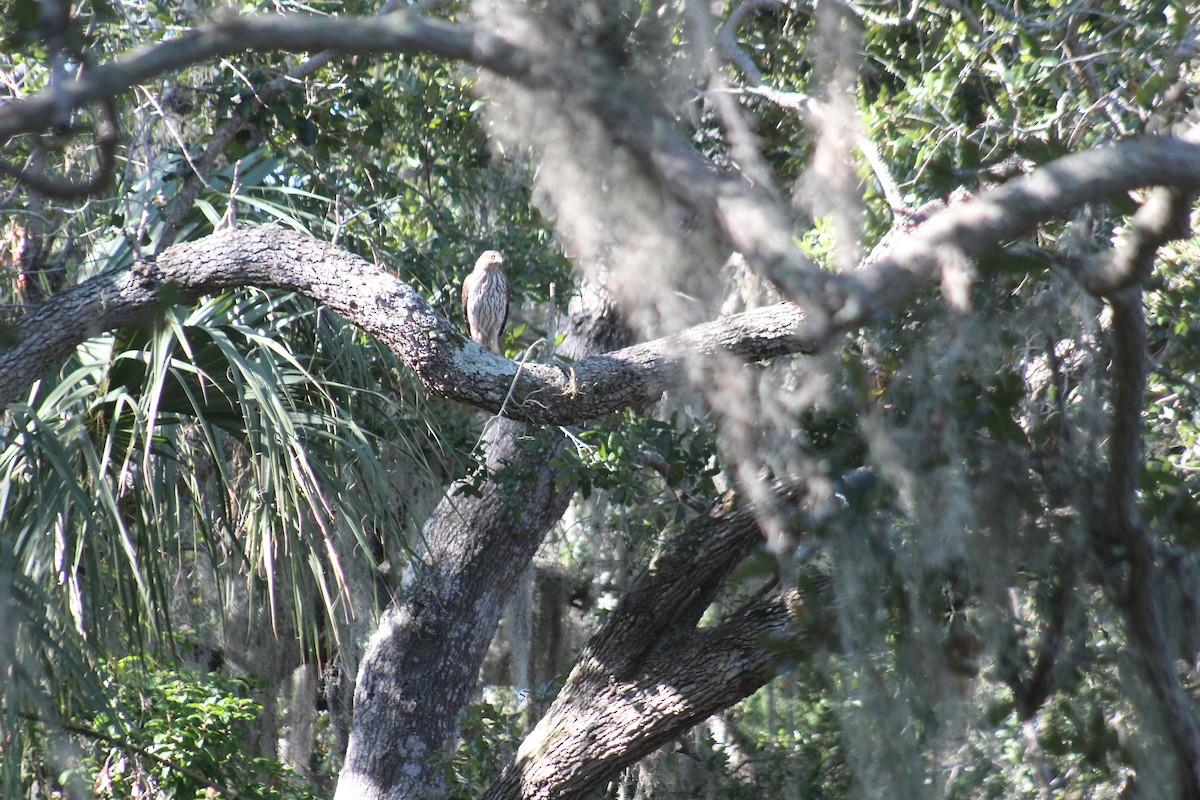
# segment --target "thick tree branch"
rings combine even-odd
[[[407,363],[426,387],[440,396],[496,412],[504,405],[506,417],[538,423],[568,424],[654,399],[682,379],[684,355],[710,355],[723,350],[749,362],[816,349],[839,333],[870,322],[904,302],[936,276],[947,252],[974,257],[1082,204],[1112,198],[1141,186],[1168,185],[1188,192],[1200,186],[1200,145],[1169,137],[1151,137],[1063,158],[1011,183],[944,210],[895,243],[886,254],[850,276],[813,270],[803,280],[812,287],[824,287],[804,311],[787,303],[697,326],[683,333],[570,364],[517,366],[474,347],[407,285],[346,252],[274,226],[226,232],[172,248],[131,272],[100,275],[35,307],[18,322],[19,345],[0,354],[0,405],[7,405],[87,337],[137,320],[164,302],[193,299],[205,293],[245,285],[295,290],[319,301],[378,338]]]
[[[818,270],[793,273],[792,284],[811,301],[804,306],[809,315],[800,337],[817,344],[835,334],[869,322],[906,301],[940,275],[942,264],[950,257],[975,258],[1008,241],[1029,233],[1038,225],[1088,203],[1117,199],[1133,189],[1151,186],[1167,186],[1190,192],[1200,186],[1200,145],[1174,137],[1148,137],[1065,157],[1018,179],[937,214],[910,235],[897,241],[887,255],[854,274],[834,274]],[[768,271],[788,270],[791,257],[782,254],[765,265]]]
[[[808,316],[807,339],[820,340],[869,320],[907,298],[936,275],[947,252],[971,258],[1081,204],[1115,196],[1134,188],[1157,185],[1192,190],[1200,186],[1200,146],[1171,137],[1150,137],[1067,157],[990,193],[931,224],[906,247],[853,277],[824,272],[807,260],[793,244],[790,217],[772,195],[736,176],[718,171],[633,88],[605,75],[534,53],[485,31],[399,13],[381,19],[317,18],[301,15],[233,16],[120,61],[96,67],[52,94],[47,92],[0,107],[0,138],[46,129],[65,105],[73,109],[114,96],[143,81],[193,64],[247,50],[315,51],[328,49],[361,52],[426,53],[474,64],[536,89],[568,92],[603,120],[613,138],[639,156],[667,190],[717,223],[735,248],[778,287],[785,297],[805,306]]]
[[[557,487],[557,472],[550,464],[563,436],[532,452],[524,444],[525,425],[505,419],[491,427],[484,445],[490,476],[476,495],[459,494],[453,486],[424,527],[424,551],[409,570],[396,596],[385,610],[363,656],[355,692],[354,723],[337,791],[337,798],[438,797],[444,793],[442,768],[435,756],[454,739],[460,713],[470,699],[482,663],[502,611],[549,527],[560,519],[574,490]]]
[[[794,245],[791,213],[768,189],[745,180],[741,175],[716,169],[638,87],[602,71],[584,71],[567,53],[557,58],[529,59],[530,70],[500,73],[533,89],[556,91],[558,99],[589,111],[615,141],[641,160],[658,186],[721,231],[730,244],[786,298],[803,306],[808,316],[803,336],[815,343],[862,324],[911,297],[920,288],[939,275],[943,263],[951,259],[974,258],[1000,244],[1025,234],[1042,222],[1089,202],[1102,202],[1143,186],[1167,186],[1189,191],[1200,185],[1200,146],[1176,137],[1147,137],[1063,158],[939,216],[888,256],[853,274],[831,273],[816,266]]]
[[[1085,204],[1111,200],[1139,187],[1162,186],[1189,192],[1200,186],[1200,146],[1187,138],[1149,136],[1063,158],[939,214],[869,267],[850,273],[831,273],[816,266],[794,245],[791,214],[768,190],[732,173],[720,171],[694,149],[681,132],[633,87],[605,75],[587,75],[563,62],[555,75],[547,76],[543,66],[529,73],[508,73],[508,77],[536,88],[558,87],[564,101],[583,105],[609,132],[611,138],[634,154],[668,193],[722,231],[729,243],[787,299],[800,304],[807,313],[801,337],[815,344],[870,321],[912,297],[917,290],[939,277],[944,262],[978,257],[1000,244],[1030,233],[1037,225]]]
[[[750,361],[804,351],[807,346],[792,335],[802,315],[796,307],[782,304],[699,326],[685,333],[571,363],[517,365],[477,347],[406,284],[386,272],[345,251],[276,226],[225,231],[195,242],[176,245],[151,262],[141,262],[133,272],[114,272],[95,277],[35,307],[17,323],[18,345],[0,353],[0,407],[14,401],[26,387],[55,367],[79,342],[115,327],[138,322],[165,304],[191,301],[204,294],[244,285],[297,291],[327,306],[375,337],[397,354],[432,393],[495,412],[503,406],[509,418],[538,423],[569,424],[655,399],[682,379],[684,354],[726,351]]]
[[[1129,288],[1112,297],[1114,350],[1112,374],[1114,401],[1105,528],[1101,546],[1108,548],[1104,556],[1124,559],[1129,569],[1124,584],[1109,587],[1125,612],[1127,632],[1158,704],[1158,719],[1162,720],[1163,732],[1180,763],[1181,796],[1193,800],[1200,797],[1200,728],[1177,670],[1167,637],[1158,596],[1161,567],[1156,562],[1155,544],[1137,509],[1137,486],[1142,466],[1141,413],[1148,358],[1145,351],[1145,325],[1139,289]]]
[[[731,495],[715,506],[709,514],[696,518],[671,540],[636,579],[627,594],[582,651],[562,692],[484,797],[490,800],[505,798],[580,798],[611,779],[621,767],[631,764],[711,714],[747,696],[769,679],[770,649],[763,647],[763,639],[786,634],[798,597],[790,593],[744,608],[716,628],[695,627],[720,583],[762,538],[754,509],[734,504]],[[781,501],[793,496],[799,487],[785,488]]]
[[[400,590],[385,611],[362,662],[355,695],[355,723],[338,787],[338,797],[438,797],[444,792],[442,767],[434,756],[454,739],[459,715],[475,687],[477,676],[501,613],[549,527],[559,520],[573,494],[552,463],[565,438],[557,434],[539,448],[530,448],[524,424],[505,420],[488,427],[483,444],[488,476],[474,492],[460,492],[453,486],[424,527],[424,551],[410,569]],[[578,357],[627,342],[605,293],[587,290],[572,303],[570,329],[562,349]]]
[[[772,678],[771,663],[776,656],[764,642],[788,635],[799,597],[793,592],[770,599],[715,628],[697,630],[692,637],[665,645],[651,655],[633,675],[607,676],[603,683],[590,682],[564,691],[520,748],[516,757],[483,795],[484,800],[562,800],[586,797],[615,777],[622,768],[636,762],[706,718],[748,696]]]
[[[804,306],[808,317],[804,337],[814,343],[866,322],[903,301],[937,275],[947,255],[971,258],[1085,202],[1110,198],[1134,188],[1159,185],[1190,191],[1200,186],[1200,146],[1172,137],[1150,137],[1067,157],[934,219],[904,246],[857,275],[833,274],[815,267],[793,244],[790,217],[770,193],[734,175],[716,170],[643,96],[617,78],[524,49],[485,31],[395,13],[383,19],[315,18],[299,15],[231,17],[121,61],[99,66],[54,94],[45,93],[0,107],[0,138],[46,128],[65,102],[71,109],[115,95],[140,81],[218,56],[249,50],[305,51],[348,48],[360,52],[422,52],[472,63],[536,89],[557,91],[590,109],[607,127],[613,139],[639,157],[668,191],[715,222],[733,245],[789,299]]]

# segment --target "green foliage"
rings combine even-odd
[[[1099,485],[1106,349],[1098,308],[1060,274],[1055,256],[1094,253],[1119,229],[1119,207],[1046,226],[1035,241],[1049,256],[995,252],[972,266],[971,314],[951,315],[937,289],[852,339],[840,364],[782,363],[754,372],[765,382],[825,368],[834,390],[798,413],[780,387],[781,416],[751,424],[764,464],[803,468],[828,490],[794,515],[836,586],[832,605],[849,614],[844,645],[771,701],[755,697],[738,711],[755,778],[732,774],[732,756],[705,756],[701,775],[718,777],[723,797],[869,795],[882,784],[856,785],[850,774],[874,743],[913,742],[950,797],[1115,794],[1136,761],[1118,735],[1132,710],[1115,655],[1126,645],[1112,603],[1098,596],[1065,611],[1054,598],[1081,534],[1078,487]],[[344,574],[331,530],[350,533],[353,557],[377,568],[401,551],[407,494],[393,487],[383,452],[398,449],[433,483],[469,472],[463,491],[477,491],[484,476],[470,455],[479,439],[477,414],[430,399],[391,354],[319,308],[292,296],[240,290],[204,299],[192,310],[168,306],[146,325],[92,338],[0,421],[0,676],[0,731],[7,765],[26,759],[30,719],[51,710],[254,797],[303,796],[274,765],[237,759],[255,712],[244,683],[172,671],[146,657],[95,664],[98,655],[155,649],[172,629],[170,565],[206,554],[287,616],[311,650],[336,639]],[[0,300],[17,304],[152,253],[169,237],[187,241],[210,233],[233,205],[242,224],[280,221],[390,266],[454,320],[459,282],[481,248],[505,251],[514,289],[514,323],[538,336],[553,283],[561,306],[572,276],[531,188],[538,154],[505,152],[486,134],[484,113],[503,113],[462,68],[431,57],[339,57],[302,85],[256,103],[255,90],[296,63],[291,55],[250,53],[151,82],[119,102],[122,166],[109,193],[78,206],[15,194],[5,203],[12,225],[41,222],[45,249],[30,274],[0,273]],[[1171,126],[1187,109],[1193,9],[1179,0],[1035,1],[1016,4],[842,4],[842,28],[857,37],[852,52],[830,52],[808,7],[780,3],[755,9],[732,34],[772,90],[824,100],[838,62],[855,62],[854,100],[865,137],[876,145],[909,210],[962,186],[977,190],[1067,153]],[[717,413],[699,403],[685,411],[641,408],[570,430],[557,462],[562,488],[579,491],[608,540],[579,545],[628,569],[740,474]],[[1191,566],[1200,534],[1200,254],[1192,243],[1168,246],[1145,297],[1153,360],[1147,395],[1141,509],[1146,523]],[[729,166],[728,123],[695,85],[692,23],[663,3],[609,3],[606,50],[629,75],[655,57],[688,84],[675,110],[702,151]],[[75,3],[65,37],[72,66],[83,52],[95,64],[208,18],[221,4],[96,2]],[[803,199],[824,130],[767,92],[738,92],[775,184]],[[474,793],[512,751],[521,731],[518,715],[483,702],[471,707],[446,772],[459,797]],[[52,55],[36,2],[12,0],[0,16],[1,60],[17,94],[45,87]],[[202,797],[205,786],[125,747],[94,756],[113,797],[147,790]],[[1030,719],[1019,719],[1013,695],[1060,612],[1068,619],[1054,691]],[[20,164],[42,147],[49,169],[85,172],[94,146],[79,129],[6,142],[5,160]],[[232,120],[241,126],[177,225],[173,209],[211,132]],[[882,196],[884,176],[859,167],[862,242],[877,242],[894,219]],[[835,263],[837,221],[814,202],[815,223],[795,235],[816,260]],[[762,552],[726,595],[740,597],[794,571],[781,554]],[[331,14],[371,13],[371,3],[317,3]],[[9,765],[2,789],[13,796],[30,782]],[[946,739],[945,720],[968,720],[965,739]],[[889,727],[889,708],[903,708],[908,727]],[[535,432],[526,444],[541,448],[556,432]],[[456,19],[461,3],[434,11]],[[506,475],[515,494],[526,476]]]
[[[572,446],[564,450],[555,465],[560,471],[560,483],[575,487],[585,499],[595,490],[607,491],[612,502],[622,505],[642,505],[660,496],[662,486],[682,494],[711,498],[715,495],[712,479],[720,470],[714,462],[715,439],[713,430],[703,425],[685,424],[677,411],[665,421],[625,411],[599,421],[589,428],[568,435]],[[635,478],[639,473],[658,476],[656,481]]]
[[[105,664],[106,686],[113,698],[113,714],[100,715],[85,726],[95,732],[92,753],[81,767],[99,798],[171,798],[177,800],[211,800],[219,798],[254,800],[303,800],[316,797],[294,774],[270,759],[245,757],[253,727],[263,708],[249,697],[251,687],[247,681],[181,669],[145,658],[131,657]]]
[[[479,788],[487,785],[514,754],[521,739],[527,731],[522,712],[506,705],[492,702],[485,699],[468,705],[460,719],[460,742],[444,759],[443,767],[450,797],[456,800],[470,800],[478,795]]]
[[[1153,370],[1148,383],[1145,423],[1148,461],[1141,483],[1145,512],[1153,523],[1162,528],[1171,541],[1192,551],[1200,544],[1197,534],[1200,515],[1195,499],[1200,496],[1200,323],[1200,286],[1196,266],[1200,251],[1194,243],[1178,243],[1165,249],[1152,290],[1147,295],[1147,319]]]

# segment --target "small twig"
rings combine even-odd
[[[497,412],[488,419],[475,446],[477,448],[483,440],[489,426],[504,416],[526,364],[531,355],[538,346],[545,343],[545,339],[539,339],[530,345],[517,363],[517,369],[509,385],[508,391]]]
[[[203,180],[203,176],[193,160],[189,147],[180,133],[177,127],[166,113],[155,96],[146,87],[137,87],[153,106],[159,117],[164,122],[179,148],[181,153],[196,177]]]
[[[527,348],[522,356],[521,360],[517,362],[518,366],[510,385],[507,393],[496,416],[503,416],[512,397],[518,382],[528,360],[537,347],[546,343],[546,339],[538,339]]]
[[[247,124],[251,111],[260,107],[268,101],[301,83],[310,76],[326,66],[344,51],[324,50],[302,62],[287,72],[256,88],[251,86],[252,101],[245,103],[215,131],[204,151],[193,165],[193,170],[176,194],[165,216],[167,223],[156,249],[156,255],[175,243],[181,223],[190,211],[201,190],[208,185],[205,175],[236,136]],[[396,11],[398,0],[387,0],[378,13],[379,17]]]
[[[732,156],[745,175],[757,184],[775,190],[772,174],[761,156],[757,138],[745,117],[741,108],[728,90],[728,85],[723,75],[710,34],[711,17],[705,4],[692,0],[688,5],[696,32],[696,44],[703,56],[708,75],[708,83],[718,116],[725,130]],[[724,45],[727,51],[741,53],[732,38],[736,30],[736,20],[731,30],[730,22],[736,18],[732,15],[722,27],[719,36],[728,36],[728,42]],[[750,64],[753,73],[749,73],[756,83],[761,83],[761,74]],[[761,4],[764,0],[749,0]]]
[[[214,231],[230,228],[236,228],[238,216],[237,207],[238,199],[241,189],[241,169],[242,163],[240,159],[234,166],[234,170],[228,196],[228,202],[225,212],[214,228]]]
[[[908,209],[899,187],[874,142],[861,132],[857,132],[855,139],[855,143],[876,176],[885,199],[894,213],[904,213]],[[805,93],[781,91],[765,85],[747,86],[742,91],[759,96],[779,106],[796,112],[803,124],[811,126],[822,116],[822,108],[820,102]]]

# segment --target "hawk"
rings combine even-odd
[[[463,312],[470,338],[493,352],[500,353],[499,338],[507,319],[509,311],[509,283],[500,268],[505,261],[499,251],[489,250],[481,254],[477,260],[473,271],[464,281],[462,287]]]

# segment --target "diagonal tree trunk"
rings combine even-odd
[[[445,788],[437,757],[457,734],[457,718],[469,700],[502,611],[546,533],[562,516],[574,492],[570,487],[559,488],[552,462],[565,437],[554,435],[546,445],[531,450],[527,424],[499,418],[491,420],[483,444],[488,479],[468,493],[461,482],[452,487],[424,527],[424,550],[409,570],[397,594],[384,613],[360,666],[349,746],[337,790],[337,798],[436,798],[444,795]],[[583,291],[573,306],[564,353],[575,358],[621,346],[628,337],[605,294]]]
[[[787,634],[799,596],[791,591],[743,608],[716,627],[697,627],[698,621],[733,568],[762,540],[753,508],[735,506],[729,496],[705,516],[697,518],[669,542],[637,578],[624,599],[582,651],[562,692],[484,797],[488,800],[583,797],[606,784],[623,768],[676,737],[716,711],[741,700],[770,679],[773,653],[763,640]]]
[[[564,512],[573,492],[555,489],[555,472],[549,465],[562,437],[530,454],[521,449],[526,424],[497,419],[484,443],[490,477],[473,497],[451,490],[425,526],[425,550],[410,568],[394,600],[388,605],[368,646],[359,671],[349,745],[336,796],[340,798],[441,797],[445,792],[435,757],[455,737],[457,717],[471,697],[482,661],[508,597],[547,531]]]

